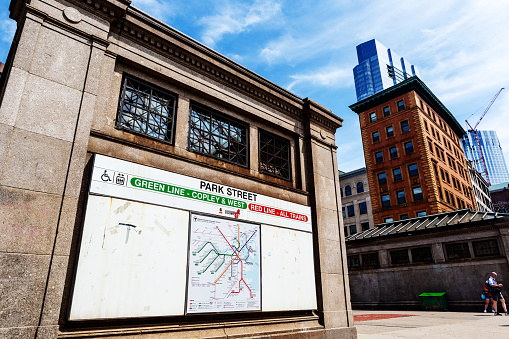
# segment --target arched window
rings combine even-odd
[[[358,182],[357,185],[357,193],[361,193],[364,192],[363,182],[362,184],[362,182]]]
[[[350,186],[349,185],[345,187],[345,195],[348,196],[352,195],[352,191]]]

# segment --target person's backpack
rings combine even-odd
[[[497,286],[493,286],[489,285],[489,281],[487,281],[485,285],[490,293],[491,295],[496,294],[501,292],[501,288]]]
[[[488,287],[489,286],[486,282],[483,286],[483,288],[482,295],[486,296],[490,294],[490,291]]]

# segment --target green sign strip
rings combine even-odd
[[[193,199],[240,209],[247,209],[247,203],[242,201],[215,195],[199,191],[179,187],[162,183],[139,178],[134,177],[129,181],[133,187],[154,191],[187,198]]]

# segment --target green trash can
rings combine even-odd
[[[423,293],[419,295],[420,299],[421,308],[425,310],[443,310],[443,311],[447,310],[447,305],[446,292],[441,292],[439,293]]]

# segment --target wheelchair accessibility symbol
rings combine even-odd
[[[105,182],[110,182],[112,181],[110,177],[107,172],[107,170],[105,170],[103,174],[101,176],[101,180]]]

